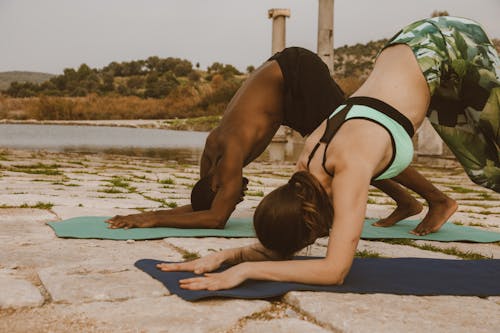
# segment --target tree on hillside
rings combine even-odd
[[[221,74],[215,74],[211,84],[212,88],[212,92],[204,96],[201,100],[198,105],[199,107],[210,115],[218,114],[222,114],[224,112],[225,108],[238,89],[239,89],[243,81],[235,79],[224,80]]]
[[[60,75],[55,77],[54,77],[49,80],[51,82],[56,86],[56,90],[57,89],[63,93],[65,91],[67,82],[68,80],[66,76],[64,75]]]
[[[188,74],[192,72],[192,63],[186,60],[179,60],[178,62],[172,70],[174,74],[178,77],[184,76],[188,76]]]
[[[219,73],[217,72],[221,71],[224,66],[223,64],[218,62],[214,62],[213,64],[207,67],[207,72],[210,74],[214,72],[215,73]]]
[[[68,82],[69,81],[75,81],[78,79],[78,75],[76,71],[72,68],[65,68],[63,71],[63,76],[64,76],[66,80],[66,85]]]
[[[112,76],[122,76],[122,66],[117,62],[113,61],[102,69],[101,72],[107,73]]]
[[[10,86],[6,91],[7,94],[13,97],[16,97],[20,98],[36,96],[39,89],[37,85],[30,82],[18,83],[20,82],[15,81],[10,84]]]
[[[146,59],[145,64],[146,68],[151,72],[152,71],[156,71],[158,67],[160,62],[160,58],[157,56],[151,56]]]
[[[71,74],[77,77],[75,78],[80,81],[85,80],[93,73],[93,71],[89,66],[84,63],[80,65],[80,66],[76,72],[77,73]],[[73,70],[72,70],[73,72],[75,71]]]
[[[114,77],[108,72],[106,72],[102,74],[102,82],[98,88],[99,92],[104,93],[104,94],[107,93],[114,91]]]
[[[139,89],[143,88],[145,84],[145,80],[143,76],[133,76],[129,78],[126,83],[127,87],[131,89]]]
[[[56,86],[52,81],[49,80],[44,82],[40,85],[40,91],[43,92],[44,95],[51,96],[62,96],[61,91],[58,90]]]
[[[248,65],[250,66],[247,66],[246,70],[248,74],[252,73],[255,69],[256,68],[252,65]]]
[[[214,62],[212,65],[207,68],[207,72],[210,74],[219,74],[223,76],[226,79],[233,77],[235,75],[241,75],[242,73],[237,70],[234,66],[228,64],[224,65],[224,64],[218,62]]]
[[[180,84],[172,72],[168,72],[160,76],[159,73],[154,72],[149,74],[146,79],[146,82],[144,96],[154,98],[161,98],[165,97],[174,89]]]
[[[145,61],[141,60],[137,61],[133,61],[127,62],[122,63],[122,73],[121,71],[122,76],[126,77],[143,74],[143,67],[145,67]]]

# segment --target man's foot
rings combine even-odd
[[[421,236],[436,232],[444,225],[450,216],[457,210],[458,206],[455,200],[448,197],[446,197],[441,200],[435,201],[429,203],[429,210],[427,214],[424,218],[410,233]]]
[[[404,203],[399,203],[395,210],[387,217],[379,220],[372,224],[373,226],[384,227],[389,227],[406,218],[415,215],[419,213],[423,210],[423,206],[420,202],[413,198],[412,200]]]

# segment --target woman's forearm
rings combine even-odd
[[[254,261],[268,261],[284,259],[272,251],[267,249],[259,243],[255,243],[247,246],[236,248],[229,249],[218,252],[223,263],[234,265],[239,264],[243,262]]]
[[[252,262],[242,263],[246,280],[247,279],[281,281],[325,285],[343,284],[343,277],[339,270],[335,269],[335,267],[325,259],[310,259],[308,260],[292,260],[276,262]]]

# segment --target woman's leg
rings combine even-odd
[[[438,189],[424,177],[414,168],[408,167],[399,175],[390,180],[382,180],[373,182],[372,184],[387,194],[396,201],[397,207],[393,213],[387,217],[376,222],[372,225],[386,227],[391,226],[405,218],[422,212],[422,204],[410,195],[400,184],[414,191],[427,201],[429,209],[422,222],[411,232],[418,235],[424,235],[438,231],[447,220],[456,210],[458,206],[456,202]]]
[[[447,40],[447,49],[453,57],[450,63],[450,75],[440,75],[440,88],[435,93],[431,100],[429,118],[433,126],[464,168],[470,179],[475,183],[500,193],[500,59],[494,47],[480,25],[472,21],[456,18],[440,18],[437,22],[445,36],[450,36]]]

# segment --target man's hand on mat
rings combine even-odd
[[[246,280],[245,273],[244,275],[243,265],[240,264],[232,267],[220,273],[205,273],[203,277],[199,277],[184,279],[179,281],[180,287],[184,289],[193,290],[214,290],[229,289],[239,285]]]
[[[124,216],[118,215],[105,221],[109,224],[108,228],[114,229],[121,228],[127,229],[132,228],[148,228],[156,226],[156,221],[152,215],[144,213],[138,213],[140,214],[135,214]]]
[[[198,259],[181,263],[166,263],[158,264],[156,267],[161,270],[166,272],[171,271],[188,271],[193,272],[196,274],[201,274],[214,271],[221,266],[222,260],[218,253],[214,253]]]

